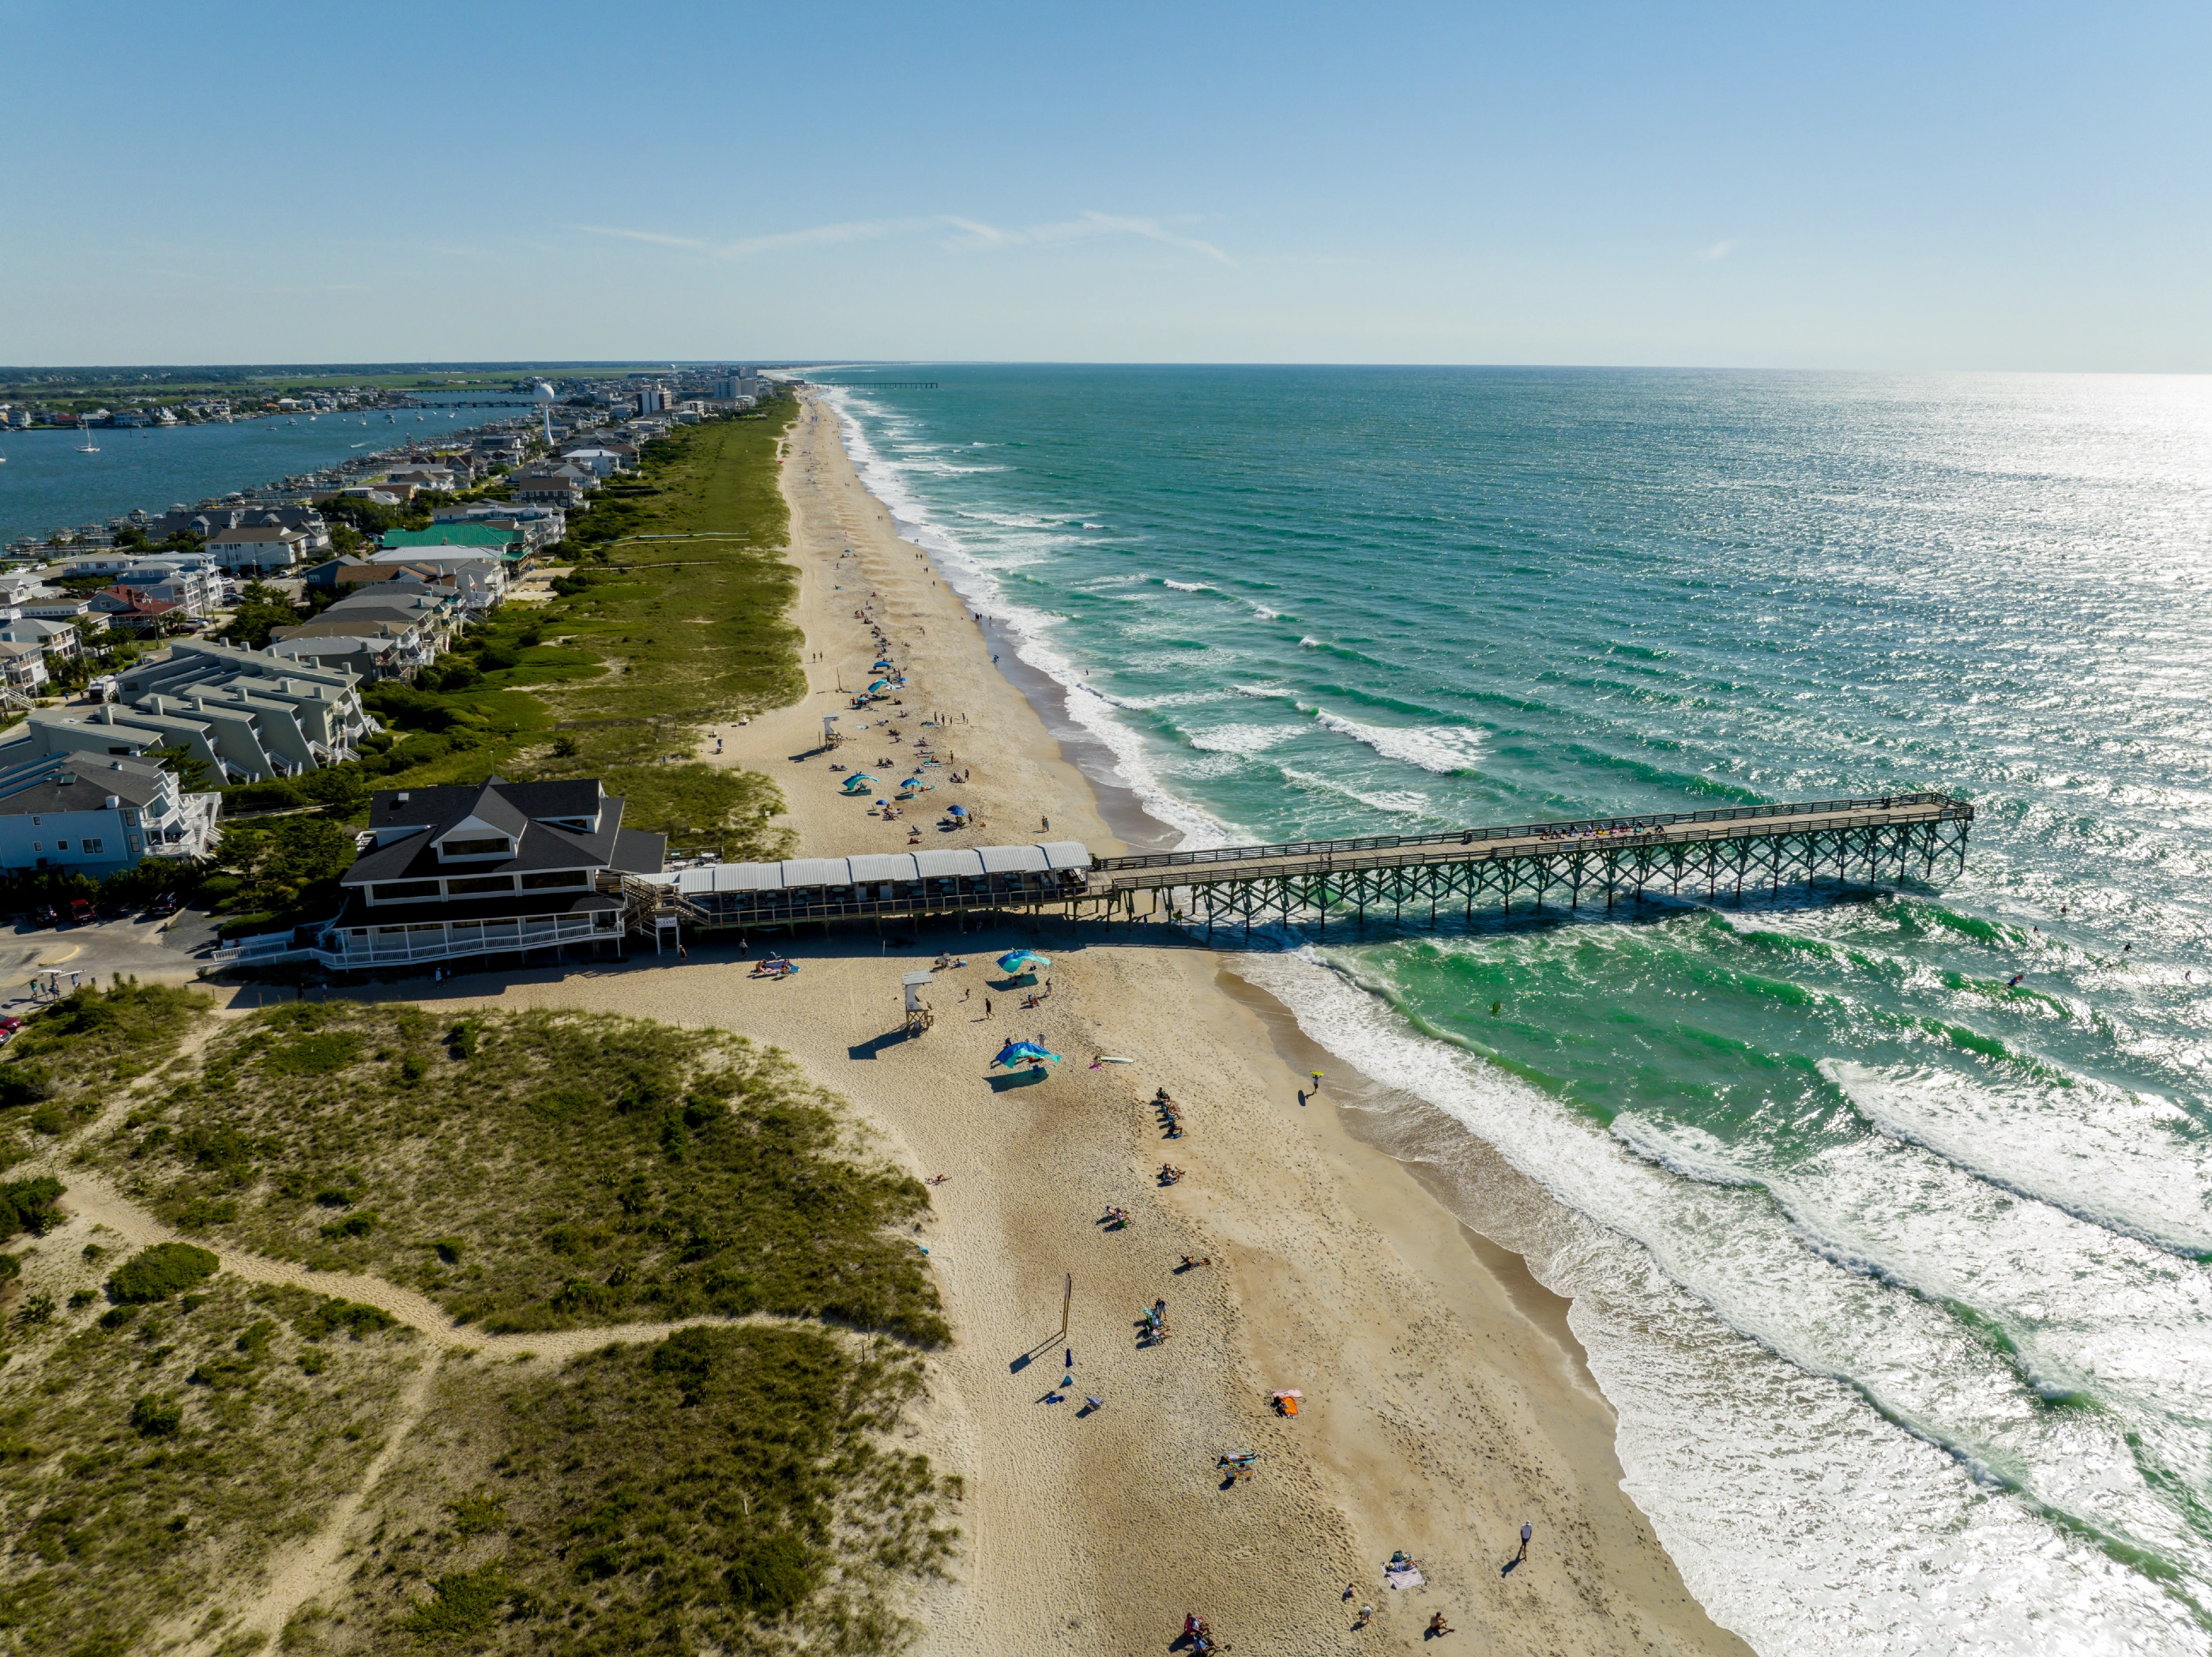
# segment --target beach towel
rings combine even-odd
[[[1385,1572],[1386,1585],[1394,1589],[1406,1589],[1423,1586],[1425,1580],[1417,1568],[1409,1565]]]

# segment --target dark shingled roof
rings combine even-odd
[[[362,855],[341,879],[345,886],[447,876],[487,875],[582,868],[609,868],[629,874],[659,874],[665,862],[665,837],[621,829],[623,800],[602,795],[594,779],[510,783],[494,778],[481,785],[380,791],[373,796],[369,826],[384,843]],[[434,845],[450,828],[472,817],[500,828],[516,842],[516,852],[508,858],[452,862],[440,859]],[[597,816],[597,831],[581,832],[543,820],[551,818],[588,821]]]

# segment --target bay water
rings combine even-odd
[[[822,369],[868,484],[1064,700],[1110,775],[1189,844],[1275,840],[1944,788],[1979,808],[1964,874],[1933,888],[1498,917],[1395,933],[1271,935],[1235,961],[1322,1045],[1393,1091],[1371,1132],[1434,1169],[1559,1293],[1619,1418],[1626,1482],[1704,1605],[1763,1652],[2200,1652],[2212,1649],[2212,382],[2203,379],[1538,370],[902,367]],[[1501,1156],[1540,1201],[1483,1182]]]
[[[48,428],[0,432],[0,545],[27,534],[43,539],[55,530],[100,523],[139,507],[153,514],[305,473],[399,444],[449,436],[460,429],[526,412],[534,406],[526,399],[482,393],[457,394],[419,393],[420,408],[385,411],[280,415],[225,423],[93,429],[95,454],[79,451],[85,435],[74,429]]]

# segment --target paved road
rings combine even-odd
[[[68,974],[81,974],[82,982],[109,983],[117,973],[129,973],[143,979],[179,983],[191,981],[205,961],[191,952],[212,942],[212,931],[203,917],[186,911],[175,918],[176,932],[164,935],[168,923],[133,917],[82,927],[37,929],[23,924],[0,935],[0,1007],[16,1011],[34,1001],[29,986],[34,977],[49,969],[63,972],[64,991],[70,987]]]

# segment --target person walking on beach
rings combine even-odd
[[[1531,1523],[1524,1522],[1521,1529],[1519,1550],[1516,1556],[1516,1563],[1522,1563],[1527,1560],[1534,1528]]]
[[[983,1007],[984,1014],[987,1018],[992,1015],[992,1002],[988,995],[984,1001]]]

